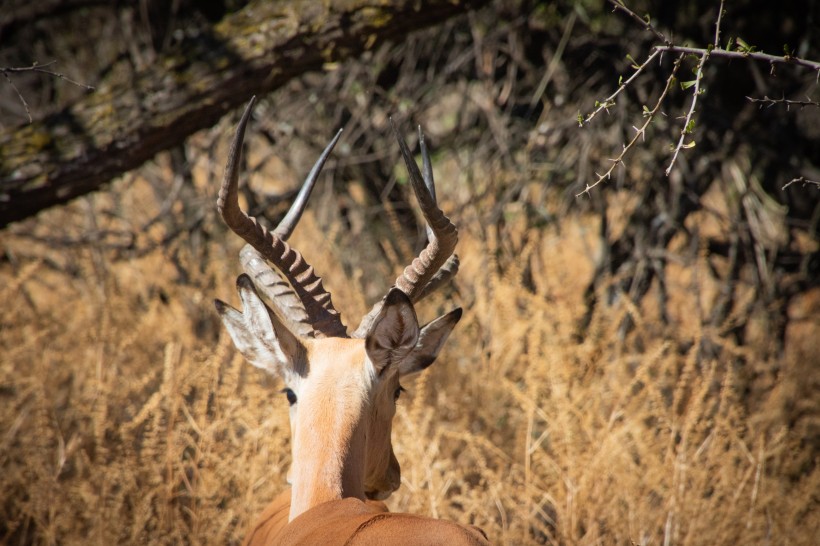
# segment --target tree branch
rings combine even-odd
[[[622,11],[634,20],[645,27],[645,29],[651,32],[661,41],[665,44],[671,44],[671,41],[651,23],[651,18],[647,15],[643,18],[638,15],[625,6],[622,0],[607,0],[614,7],[613,11]]]
[[[761,109],[765,106],[769,108],[777,104],[785,104],[787,112],[792,106],[799,106],[801,109],[808,106],[815,107],[820,107],[820,102],[813,101],[808,98],[805,100],[792,100],[783,98],[779,99],[773,99],[767,96],[760,98],[755,98],[747,96],[747,100],[752,103],[759,103]]]
[[[113,178],[128,171],[199,130],[212,126],[226,113],[246,102],[251,95],[269,93],[293,78],[356,55],[377,45],[486,3],[445,0],[401,0],[385,4],[377,0],[337,0],[319,3],[298,1],[286,4],[256,0],[237,12],[228,15],[208,32],[186,40],[128,81],[101,81],[94,92],[54,115],[28,125],[0,133],[0,227],[95,190]]]
[[[672,158],[665,172],[666,176],[669,176],[674,166],[680,151],[684,146],[684,141],[687,134],[691,134],[694,130],[694,120],[692,119],[701,90],[700,86],[703,75],[703,68],[709,57],[709,51],[703,53],[696,70],[696,76],[692,100],[683,125],[678,142],[674,150]]]
[[[599,113],[615,105],[615,98],[631,84],[637,77],[660,53],[656,51],[651,54],[641,65],[636,67],[634,73],[625,81],[621,81],[618,87],[614,93],[602,101],[596,101],[596,109],[585,117],[579,115],[578,121],[580,126],[587,124]]]
[[[701,56],[708,52],[710,56],[734,59],[755,60],[772,64],[790,64],[809,68],[817,72],[820,78],[820,62],[805,60],[792,55],[778,56],[758,52],[738,51],[732,51],[719,48],[701,48],[687,47],[672,45],[660,45],[653,48],[655,51],[691,54]]]
[[[618,165],[623,163],[624,158],[637,141],[645,136],[646,130],[659,112],[664,100],[670,89],[684,56],[682,55],[676,59],[671,72],[665,84],[664,88],[652,110],[649,110],[645,105],[643,114],[646,119],[643,125],[639,128],[632,126],[635,130],[635,135],[628,144],[623,146],[621,153],[615,158],[610,160],[612,164],[608,170],[603,174],[596,173],[597,177],[593,184],[586,183],[584,190],[576,194],[576,198],[588,193],[602,182],[610,178],[611,174]]]

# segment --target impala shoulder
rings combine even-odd
[[[367,503],[355,498],[347,498],[326,502],[312,508],[293,519],[271,543],[281,546],[316,544],[321,544],[325,546],[342,546],[356,543],[351,541],[359,527],[366,523],[369,519],[382,513],[383,503],[373,504]]]
[[[291,495],[290,488],[287,488],[274,499],[265,509],[254,524],[252,529],[246,536],[243,542],[243,546],[261,546],[275,543],[275,538],[288,523]]]
[[[456,546],[485,546],[490,544],[487,535],[480,528],[470,525],[462,525],[452,521],[436,519],[412,514],[398,513],[374,514],[361,524],[345,544],[352,546],[374,546],[380,544],[401,544],[407,546],[431,546],[435,545]]]

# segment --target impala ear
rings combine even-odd
[[[397,288],[393,288],[388,293],[384,300],[380,311],[373,321],[365,338],[365,346],[367,354],[379,374],[392,365],[400,363],[415,347],[419,338],[419,325],[411,302],[407,295]]]
[[[413,349],[400,364],[400,375],[404,376],[420,372],[430,366],[435,360],[451,332],[462,316],[462,309],[458,308],[442,316],[436,318],[421,329],[417,343]]]
[[[215,306],[236,347],[251,364],[272,374],[286,376],[292,373],[302,373],[304,347],[298,339],[276,316],[260,298],[250,278],[243,274],[237,278],[237,287],[242,304],[242,312],[219,300],[215,300]]]

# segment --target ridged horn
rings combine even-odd
[[[289,323],[293,332],[303,337],[315,337],[315,331],[302,302],[288,282],[273,268],[267,262],[259,251],[247,243],[240,252],[240,261],[244,271],[252,280],[254,284],[278,310],[278,315]],[[342,133],[341,129],[326,147],[307,176],[298,194],[287,213],[272,232],[284,241],[288,241],[306,206],[319,175],[324,165]]]
[[[271,233],[254,218],[242,211],[238,202],[238,170],[245,130],[256,101],[254,96],[249,103],[238,125],[231,148],[217,203],[217,208],[226,224],[239,236],[259,252],[260,256],[274,265],[291,286],[304,307],[309,322],[317,334],[327,337],[346,337],[346,329],[332,303],[331,296],[324,288],[320,279],[298,251],[290,247],[284,239],[275,233]]]
[[[457,228],[444,214],[438,206],[435,197],[435,187],[430,158],[420,126],[419,129],[419,142],[421,150],[424,173],[420,172],[419,168],[411,154],[404,139],[398,131],[391,117],[390,122],[399,145],[408,173],[412,188],[427,223],[428,237],[428,244],[395,281],[395,286],[401,290],[414,302],[425,296],[450,279],[458,270],[458,260],[454,253],[458,238]],[[352,336],[363,337],[367,332],[374,318],[380,310],[381,302],[378,302],[364,318]]]

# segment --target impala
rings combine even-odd
[[[254,103],[253,98],[241,118],[233,141],[217,205],[225,223],[248,243],[241,253],[245,273],[236,280],[243,311],[216,300],[216,308],[237,349],[253,365],[283,378],[291,407],[292,457],[290,496],[283,492],[268,508],[246,539],[246,544],[439,544],[488,544],[485,535],[477,528],[415,515],[389,513],[384,505],[369,499],[384,499],[400,486],[400,469],[391,445],[392,421],[401,389],[400,380],[431,366],[462,313],[458,308],[420,328],[413,304],[454,275],[459,263],[453,254],[457,240],[457,229],[436,205],[432,170],[423,137],[419,130],[424,174],[420,172],[403,139],[393,127],[410,176],[410,182],[428,225],[429,243],[397,279],[394,287],[365,317],[350,336],[319,277],[299,253],[287,243],[321,169],[340,135],[332,140],[311,171],[285,219],[271,232],[240,210],[237,193],[238,168],[244,134]],[[270,309],[257,293],[257,287],[269,297],[274,308]]]

